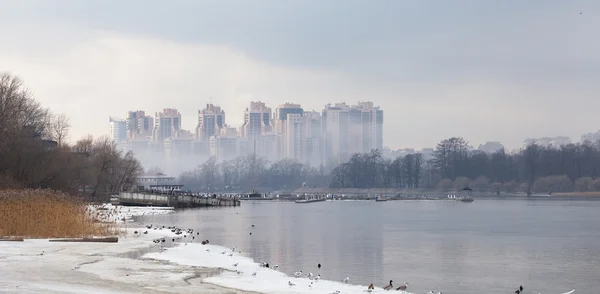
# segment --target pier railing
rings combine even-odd
[[[233,197],[213,197],[206,195],[179,195],[157,194],[138,192],[121,192],[119,195],[119,203],[122,205],[145,205],[162,206],[178,208],[199,207],[235,206],[240,206],[240,199]]]

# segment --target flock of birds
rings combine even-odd
[[[179,238],[183,237],[186,246],[188,241],[193,242],[199,234],[192,229],[184,229],[173,226],[155,226],[151,224],[149,225],[144,225],[147,230],[141,231],[134,231],[134,236],[148,235],[148,230],[169,230],[176,235],[181,236],[181,237],[175,238],[170,238],[172,242],[176,242]],[[312,290],[313,285],[321,279],[321,274],[314,275],[312,272],[305,273],[301,270],[292,274],[296,278],[302,278],[303,276],[307,278],[311,281],[308,287]],[[164,250],[164,246],[167,240],[167,236],[162,238],[154,239],[153,242],[160,245],[161,251]],[[230,257],[237,253],[241,254],[242,252],[233,247],[230,252],[222,251],[221,254],[230,256]],[[263,262],[258,265],[261,267],[277,270],[280,266],[276,265],[270,266],[268,262]],[[117,211],[107,211],[107,213],[100,215],[105,215],[104,219],[107,219],[121,213]],[[401,291],[406,291],[408,288],[408,282],[405,282],[394,290]],[[388,285],[381,287],[385,290],[392,290],[394,289],[393,280],[390,280]],[[373,284],[370,284],[365,292],[373,292],[375,288]],[[524,288],[520,285],[514,294],[522,294]],[[350,278],[346,277],[340,282],[347,284],[350,282]],[[291,287],[296,287],[296,284],[289,280],[287,285]],[[441,292],[429,291],[427,294],[444,294]],[[200,242],[203,245],[209,244],[209,240],[204,240]],[[329,294],[341,294],[341,291],[337,290]],[[236,269],[236,274],[241,275],[245,273]],[[256,278],[257,272],[255,270],[251,275]],[[234,263],[233,267],[237,268],[240,263]],[[316,266],[320,270],[322,266],[320,263]],[[210,248],[205,250],[210,253]]]
[[[193,242],[199,234],[192,229],[184,229],[174,226],[155,226],[151,224],[149,225],[144,225],[147,230],[141,231],[134,231],[134,236],[148,235],[148,230],[169,230],[176,235],[181,236],[177,239],[172,237],[170,241],[174,242],[183,237],[186,246],[188,241]],[[305,273],[301,270],[296,272],[292,275],[296,278],[307,277],[310,281],[309,288],[312,289],[313,285],[321,279],[321,274],[314,275],[312,272]],[[161,251],[164,250],[164,245],[167,240],[166,236],[161,238],[154,239],[153,242],[160,245]],[[223,251],[219,254],[232,256],[236,253],[243,253],[233,246],[228,253],[228,251]],[[274,270],[278,269],[280,265],[275,265],[271,266],[268,262],[263,262],[258,265],[264,268],[270,268]],[[394,290],[400,291],[406,291],[408,288],[408,282],[405,282]],[[393,280],[390,280],[388,285],[381,287],[385,290],[392,290],[394,289]],[[515,293],[516,294],[523,294],[524,286],[519,286]],[[376,289],[372,283],[367,288],[366,292],[372,292]],[[350,278],[346,277],[340,282],[347,284],[350,282]],[[296,287],[296,284],[289,280],[287,284],[291,287]],[[441,292],[429,291],[427,294],[444,294]],[[209,244],[209,240],[203,240],[200,244],[205,245]],[[237,269],[235,274],[242,275],[245,273]],[[341,294],[341,291],[337,290],[329,294]],[[237,268],[240,263],[234,263],[232,267]],[[255,270],[251,275],[256,278],[257,272]],[[318,270],[323,266],[319,263],[317,266]],[[574,290],[566,293],[572,294]],[[210,248],[205,250],[210,253]]]
[[[134,231],[134,236],[148,235],[148,230],[169,230],[176,235],[181,236],[177,238],[170,238],[172,243],[183,237],[186,246],[188,242],[193,242],[199,234],[192,229],[183,229],[176,226],[155,226],[152,224],[149,225],[144,225],[147,230],[141,231]],[[311,290],[314,284],[322,278],[320,274],[315,275],[311,272],[304,273],[301,269],[292,275],[296,278],[307,277],[310,281],[308,286]],[[154,239],[153,242],[160,245],[160,252],[166,248],[164,246],[169,238],[163,236],[162,238]],[[236,253],[243,253],[234,247],[227,251],[223,251],[219,254],[232,256]],[[279,265],[275,265],[271,266],[268,262],[263,262],[258,265],[264,268],[269,268],[275,270],[279,269]],[[406,291],[408,287],[408,283],[406,282],[395,289],[399,291]],[[381,287],[385,290],[393,290],[393,282],[391,279],[388,285]],[[370,284],[366,292],[371,292],[375,290],[374,284]],[[346,284],[350,283],[350,278],[346,277],[341,282]],[[296,287],[296,284],[289,280],[287,285],[291,287]],[[245,273],[239,269],[234,272],[239,275],[243,275]],[[209,244],[209,240],[204,240],[200,242],[203,245]],[[329,294],[341,294],[341,291],[337,290]],[[234,263],[232,266],[237,269],[239,263]],[[255,270],[251,275],[256,278],[257,272]],[[316,266],[320,270],[322,266],[320,263]],[[432,290],[427,294],[436,294]],[[206,252],[210,252],[210,249],[206,249]],[[441,292],[437,292],[437,294],[442,294]],[[255,224],[250,226],[255,227]]]
[[[89,205],[86,209],[86,214],[91,218],[98,222],[107,223],[121,222],[125,222],[130,219],[134,216],[141,216],[149,214],[162,214],[167,212],[171,209],[160,209],[144,210],[142,211],[123,206],[115,206],[108,204],[101,205]]]

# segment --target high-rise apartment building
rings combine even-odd
[[[311,111],[309,112],[304,112],[303,117],[303,129],[301,149],[302,157],[302,161],[316,166],[323,163],[322,158],[322,126],[321,122],[322,118],[320,113],[315,111]]]
[[[207,104],[206,108],[198,111],[198,124],[196,130],[196,139],[200,140],[204,142],[208,143],[211,136],[219,135],[221,129],[225,128],[225,112],[218,106],[211,104]]]
[[[125,120],[119,119],[114,117],[110,117],[109,120],[109,137],[117,144],[122,144],[127,141],[127,124]]]
[[[244,122],[241,128],[242,136],[248,138],[256,138],[265,133],[272,132],[272,124],[271,120],[272,112],[271,108],[267,107],[264,103],[259,101],[254,103],[254,101],[250,103],[250,107],[246,108],[244,115]]]
[[[335,164],[348,160],[352,154],[369,152],[373,149],[383,149],[383,143],[382,129],[383,119],[383,112],[379,107],[375,107],[372,102],[360,102],[356,105],[351,106],[344,103],[328,104],[322,112],[323,148],[323,155],[328,162]]]
[[[238,135],[237,129],[233,128],[226,127],[219,130],[219,133],[214,135],[210,137],[209,141],[209,145],[210,155],[216,157],[218,161],[225,160],[229,160],[241,155],[242,141]]]
[[[147,116],[144,111],[138,111],[129,111],[127,117],[126,121],[127,127],[127,136],[129,139],[138,138],[147,138],[152,136],[154,125],[154,120],[151,116]]]
[[[300,159],[300,150],[301,134],[303,109],[299,104],[285,103],[286,104],[279,105],[275,112],[274,122],[275,132],[279,135],[277,156],[280,158],[289,158]]]
[[[291,113],[287,115],[286,120],[282,121],[283,127],[284,132],[280,135],[281,141],[281,145],[283,152],[281,155],[281,158],[289,158],[299,160],[303,160],[302,147],[304,140],[304,122],[302,114],[295,113]]]
[[[153,132],[153,137],[155,141],[162,142],[166,139],[178,137],[178,135],[181,130],[181,114],[175,109],[168,108],[163,110],[163,112],[157,113],[155,115],[155,124]]]

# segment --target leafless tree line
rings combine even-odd
[[[411,154],[399,157],[393,160],[385,159],[377,149],[367,154],[355,154],[347,161],[334,168],[331,173],[330,187],[343,188],[399,188],[414,189],[418,188],[445,191],[454,191],[469,187],[479,192],[510,193],[523,192],[529,195],[535,193],[572,192],[600,192],[600,142],[587,142],[556,147],[546,147],[535,144],[511,153],[501,150],[491,154],[479,151],[469,150],[468,143],[462,138],[454,137],[440,141],[436,148],[431,159],[425,160],[421,154]]]
[[[67,139],[70,126],[68,118],[62,114],[55,115],[39,104],[25,88],[21,80],[8,73],[0,73],[0,188],[51,188],[71,193],[95,195],[113,193],[135,184],[136,178],[141,170],[141,166],[131,153],[122,153],[110,139],[105,137],[95,139],[90,136],[77,141],[74,145],[70,146]]]
[[[422,187],[424,176],[424,160],[422,154],[411,154],[397,158],[392,160],[384,158],[379,150],[373,150],[369,153],[361,154],[359,153],[352,155],[348,161],[335,167],[331,173],[331,181],[329,186],[333,188],[405,188],[411,189]]]
[[[480,191],[492,191],[498,194],[502,192],[508,193],[523,192],[528,194],[537,193],[570,192],[595,192],[600,191],[600,142],[585,142],[581,143],[546,147],[535,143],[515,152],[509,153],[502,149],[494,153],[490,154],[479,151],[468,151],[467,142],[462,138],[454,137],[441,141],[437,146],[431,164],[431,171],[437,178],[437,187],[441,190],[461,189],[467,186]]]

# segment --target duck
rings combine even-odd
[[[382,288],[385,290],[389,290],[393,288],[393,284],[392,286],[393,281],[391,280],[389,281],[389,285],[388,285]]]

